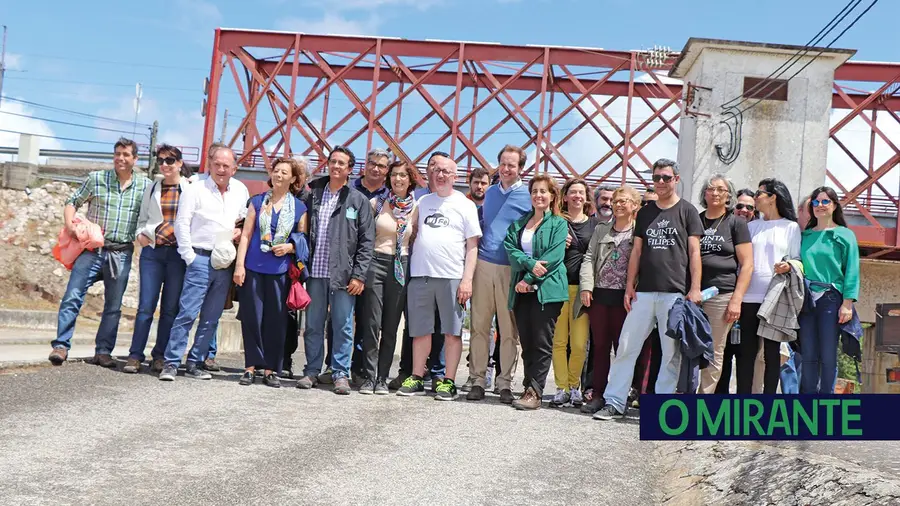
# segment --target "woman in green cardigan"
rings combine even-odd
[[[514,313],[522,349],[525,393],[512,404],[518,410],[532,410],[540,408],[546,379],[552,363],[552,341],[557,320],[564,302],[568,301],[568,284],[564,258],[568,229],[566,220],[559,215],[560,193],[555,181],[546,175],[536,175],[529,184],[533,210],[510,225],[504,244],[511,264],[511,285],[509,293],[509,307]]]
[[[834,392],[837,375],[837,348],[842,324],[851,320],[854,301],[859,297],[859,249],[855,235],[847,226],[836,192],[832,188],[824,186],[813,190],[807,205],[810,218],[806,228],[802,233],[800,254],[804,268],[804,275],[810,282],[810,289],[815,306],[813,311],[801,312],[799,318],[799,338],[801,347],[802,365],[800,384],[800,394],[830,394]]]

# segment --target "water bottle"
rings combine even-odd
[[[701,299],[703,303],[715,296],[718,295],[719,291],[717,287],[712,286],[702,291],[701,292]]]
[[[741,338],[741,330],[739,322],[735,322],[732,327],[730,334],[730,344],[735,345],[740,344]]]

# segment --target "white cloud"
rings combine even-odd
[[[15,71],[22,70],[23,66],[22,61],[22,55],[7,52],[5,56],[5,66],[8,71]]]
[[[154,121],[159,121],[158,143],[167,143],[172,145],[198,148],[202,147],[204,119],[200,114],[199,108],[187,110],[170,106],[163,101],[159,101],[153,97],[149,97],[145,94],[141,102],[141,107],[137,122],[144,124],[150,124]],[[116,106],[98,111],[96,115],[122,119],[134,118],[133,97],[125,95],[119,99]],[[149,133],[146,128],[139,125],[134,140],[140,144],[149,144]],[[185,152],[185,159],[192,163],[194,154]]]
[[[12,132],[22,132],[48,136],[52,137],[56,135],[48,123],[34,118],[34,111],[18,103],[7,100],[4,100],[0,106],[0,128],[11,132],[0,131],[0,146],[9,147],[18,147],[20,135]],[[43,137],[39,139],[39,144],[42,149],[61,149],[62,145],[59,140]],[[13,159],[14,155],[0,155],[0,160],[8,161]]]
[[[174,22],[175,27],[195,40],[204,43],[212,43],[215,28],[220,27],[224,18],[219,8],[213,3],[203,0],[176,0],[174,8],[168,11],[173,14],[172,19],[158,20],[156,22],[168,24]]]
[[[311,19],[296,17],[283,18],[275,22],[275,28],[279,30],[317,34],[338,35],[376,35],[381,19],[377,14],[370,14],[367,18],[360,20],[351,19],[334,13],[327,13],[320,19]]]

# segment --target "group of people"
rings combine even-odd
[[[123,371],[139,373],[156,308],[160,313],[150,367],[163,380],[174,381],[187,349],[190,328],[199,320],[183,375],[205,380],[216,367],[213,346],[219,320],[235,286],[244,344],[245,369],[239,384],[280,387],[282,377],[294,378],[300,390],[328,382],[336,393],[424,395],[428,379],[435,399],[481,401],[492,386],[502,402],[523,410],[540,409],[551,367],[557,389],[550,406],[573,405],[601,420],[623,416],[641,393],[729,393],[733,359],[738,393],[820,393],[833,393],[837,376],[838,338],[855,316],[853,306],[859,291],[859,251],[834,190],[823,185],[804,198],[796,210],[786,184],[770,177],[759,182],[757,189],[737,191],[726,175],[708,177],[697,200],[703,212],[677,194],[680,178],[678,163],[662,158],[652,166],[652,186],[642,194],[630,186],[592,188],[586,180],[572,177],[560,187],[552,177],[538,173],[523,182],[526,154],[519,146],[504,146],[495,169],[475,168],[468,175],[469,193],[457,191],[458,166],[446,152],[431,153],[423,180],[416,167],[379,148],[368,153],[359,179],[350,180],[356,160],[351,150],[337,145],[328,156],[325,175],[311,181],[305,159],[279,158],[268,168],[268,190],[252,197],[236,175],[235,152],[223,145],[210,146],[206,173],[187,178],[179,149],[161,144],[156,154],[161,176],[152,181],[133,172],[138,148],[130,139],[115,144],[114,170],[93,172],[65,204],[65,227],[74,234],[73,221],[79,207],[89,204],[85,218],[103,228],[105,246],[83,252],[75,262],[59,312],[59,329],[49,360],[58,365],[66,361],[74,324],[88,288],[101,279],[105,286],[105,304],[93,362],[110,367],[135,242],[141,247],[139,305],[131,349]],[[305,366],[295,374],[291,358],[298,346],[301,316],[287,307],[288,292],[300,282],[308,295],[303,333]],[[467,313],[470,333],[467,382],[457,385]],[[525,391],[514,397],[512,384],[521,351]],[[389,381],[398,337],[402,339],[399,374]],[[783,355],[788,355],[792,380],[786,379]]]

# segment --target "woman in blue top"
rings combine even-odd
[[[806,278],[810,283],[810,289],[815,308],[811,311],[801,312],[799,317],[802,366],[800,378],[800,394],[833,394],[837,376],[837,348],[842,325],[852,319],[853,304],[859,293],[859,247],[854,233],[848,227],[835,191],[831,187],[822,186],[812,192],[807,205],[809,220],[802,234],[800,253]]]
[[[234,276],[234,283],[241,287],[241,321],[245,358],[245,372],[240,381],[240,385],[252,385],[257,366],[265,370],[264,384],[273,387],[280,387],[279,375],[282,367],[288,314],[286,303],[289,285],[288,270],[296,249],[295,242],[306,240],[304,234],[307,226],[306,205],[294,195],[298,192],[303,168],[295,159],[281,158],[275,161],[268,183],[271,189],[265,193],[257,195],[250,200],[237,254]]]

